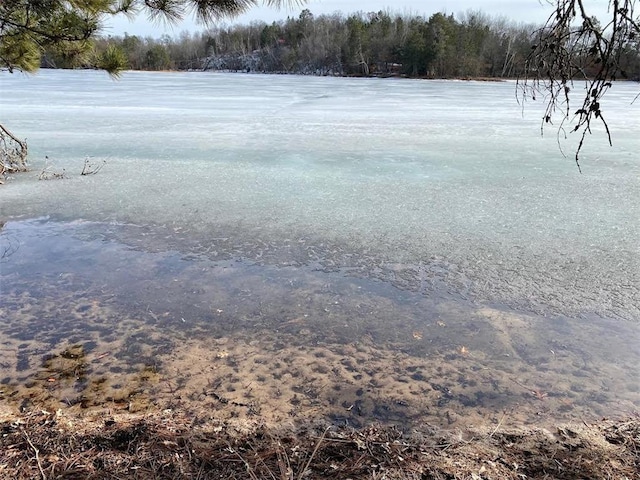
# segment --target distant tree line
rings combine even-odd
[[[200,70],[204,69],[277,73],[370,76],[402,75],[414,77],[445,78],[484,77],[517,77],[526,73],[526,60],[536,45],[534,32],[542,27],[515,23],[503,18],[492,18],[480,12],[468,12],[458,17],[438,12],[428,18],[379,12],[314,16],[309,10],[304,10],[298,17],[272,23],[256,22],[246,25],[222,26],[193,34],[185,32],[175,38],[164,35],[157,39],[128,35],[95,39],[96,53],[117,49],[130,69],[139,70]],[[640,39],[631,39],[620,59],[622,72],[629,78],[640,79]],[[43,67],[65,67],[65,59],[50,53],[43,58]],[[576,63],[589,63],[577,58]]]

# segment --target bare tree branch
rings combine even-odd
[[[592,133],[592,123],[597,120],[603,124],[608,141],[612,144],[611,130],[603,114],[602,100],[615,81],[626,78],[622,57],[625,51],[638,49],[640,33],[638,16],[634,12],[637,0],[610,0],[607,21],[603,26],[598,18],[589,15],[583,0],[557,0],[551,3],[557,6],[542,28],[535,32],[535,44],[527,59],[524,78],[518,81],[521,100],[535,99],[539,96],[546,96],[546,107],[541,126],[543,132],[546,124],[551,124],[555,114],[559,113],[562,119],[557,133],[564,132],[565,124],[571,123],[570,132],[580,132],[580,140],[575,153],[575,162],[580,170],[580,155],[587,135]],[[584,82],[586,91],[580,106],[574,111],[570,95],[577,81]]]

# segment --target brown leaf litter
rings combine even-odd
[[[592,424],[563,425],[553,430],[524,427],[517,429],[472,429],[454,432],[425,427],[423,431],[403,432],[396,428],[371,425],[358,429],[307,422],[277,427],[257,423],[205,420],[168,410],[144,416],[128,414],[92,418],[70,417],[62,413],[35,412],[14,416],[6,415],[0,423],[0,478],[25,479],[254,479],[293,480],[330,478],[337,479],[514,479],[636,479],[640,470],[640,422],[637,418],[624,421],[605,420]]]

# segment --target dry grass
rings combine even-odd
[[[253,479],[292,480],[329,478],[338,479],[510,479],[552,478],[556,479],[599,478],[637,479],[640,466],[640,423],[637,419],[624,422],[603,421],[597,424],[559,427],[553,432],[542,429],[498,431],[494,428],[456,433],[433,430],[408,434],[395,429],[372,426],[359,430],[308,423],[294,427],[270,428],[256,424],[252,426],[228,423],[203,422],[171,412],[146,416],[103,417],[99,422],[41,412],[22,415],[0,423],[0,478],[25,479]]]

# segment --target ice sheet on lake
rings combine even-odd
[[[2,74],[0,108],[5,125],[28,140],[34,173],[18,177],[0,189],[1,217],[38,216],[161,225],[185,229],[201,246],[222,235],[245,243],[248,256],[260,242],[275,247],[302,239],[326,257],[339,248],[344,265],[364,255],[369,268],[433,270],[446,260],[454,288],[468,291],[483,301],[504,302],[572,314],[586,312],[639,319],[640,158],[640,117],[637,104],[629,105],[638,89],[636,84],[616,84],[606,106],[615,146],[609,147],[602,132],[589,138],[583,157],[583,174],[579,174],[572,159],[561,157],[553,129],[542,139],[539,134],[539,105],[527,105],[524,114],[514,98],[514,83],[498,83],[320,78],[199,73],[180,74],[128,73],[116,83],[100,72],[42,71],[34,77]],[[37,182],[45,154],[71,178],[61,181]],[[79,177],[85,157],[108,162],[97,177]],[[574,139],[564,146],[571,153]]]

